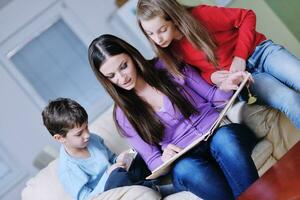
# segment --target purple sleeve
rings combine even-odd
[[[229,100],[233,93],[232,91],[226,92],[219,89],[218,89],[216,85],[211,85],[204,80],[195,69],[190,66],[186,66],[184,69],[183,73],[185,77],[185,84],[189,86],[192,90],[205,99],[210,102],[216,107],[224,107],[226,102]]]
[[[130,123],[120,108],[117,108],[116,112],[116,116],[117,122],[121,128],[125,135],[127,140],[132,147],[140,154],[146,163],[149,169],[152,171],[154,170],[162,164],[163,164],[161,157],[162,155],[160,150],[157,146],[146,143],[138,134],[134,128]]]

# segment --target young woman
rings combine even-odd
[[[208,130],[219,115],[215,107],[225,101],[231,96],[232,92],[224,92],[206,83],[197,73],[194,69],[188,66],[178,67],[183,76],[174,78],[165,69],[163,63],[156,60],[148,61],[133,47],[124,41],[112,35],[102,35],[94,40],[89,47],[89,60],[95,75],[115,102],[114,116],[116,124],[132,146],[140,153],[151,171],[158,167]],[[219,127],[207,142],[203,142],[177,161],[171,171],[175,188],[179,191],[183,190],[190,191],[196,195],[205,199],[232,199],[237,197],[253,182],[259,177],[251,156],[251,151],[256,141],[254,135],[247,127],[237,124],[229,124]]]
[[[194,66],[199,69],[202,77],[210,84],[215,84],[221,89],[234,89],[239,82],[232,83],[229,77],[236,73],[243,73],[244,70],[251,72],[254,79],[252,90],[259,100],[271,106],[284,112],[299,129],[300,129],[300,88],[300,60],[287,51],[284,47],[273,43],[271,40],[266,40],[265,36],[255,30],[256,20],[254,12],[250,10],[200,5],[188,11],[174,0],[139,0],[137,7],[137,16],[139,24],[142,30],[151,43],[158,56],[164,60],[170,66],[169,71],[174,74],[178,74],[177,64],[183,61]]]

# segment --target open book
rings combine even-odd
[[[169,170],[171,166],[172,163],[181,156],[187,152],[198,144],[202,141],[204,140],[205,141],[213,134],[215,130],[220,124],[224,116],[226,116],[227,111],[230,109],[238,95],[241,91],[249,79],[250,75],[249,73],[248,76],[244,79],[235,92],[224,108],[220,113],[219,116],[213,124],[209,130],[209,131],[204,134],[200,137],[198,138],[178,153],[153,171],[152,170],[152,174],[145,178],[148,179],[154,179],[162,175],[166,174]]]

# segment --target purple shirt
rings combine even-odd
[[[199,113],[190,116],[190,120],[185,119],[179,110],[173,106],[167,96],[163,96],[163,107],[155,113],[165,125],[165,129],[163,138],[159,145],[161,146],[151,145],[145,142],[138,134],[120,108],[117,108],[116,115],[117,122],[127,136],[128,141],[143,158],[151,171],[160,166],[163,162],[161,158],[162,154],[162,150],[166,148],[168,144],[173,144],[182,148],[184,148],[197,138],[209,130],[209,129],[217,118],[219,113],[215,107],[222,105],[232,96],[232,92],[224,92],[209,84],[201,78],[198,72],[193,68],[187,65],[182,71],[185,76],[183,79],[173,79],[185,89],[188,94],[187,97],[199,112]]]

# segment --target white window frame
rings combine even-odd
[[[34,11],[35,16],[23,17],[23,23],[17,22],[15,30],[11,30],[11,35],[6,37],[4,41],[0,42],[0,62],[2,62],[5,68],[8,72],[16,81],[19,85],[25,92],[30,99],[41,109],[45,106],[47,102],[43,99],[33,87],[19,71],[10,59],[14,55],[27,44],[42,33],[59,20],[62,19],[78,38],[82,41],[85,46],[89,46],[88,45],[93,35],[89,32],[86,26],[81,21],[79,17],[62,1],[50,0],[41,4],[41,1],[37,0],[27,0],[22,2],[18,1],[18,7],[25,6],[30,3],[37,3],[40,10],[40,12]],[[0,35],[0,40],[6,36]],[[25,16],[32,15],[32,13],[27,13],[28,14]],[[10,5],[13,7],[17,5]],[[88,113],[92,115],[95,113]]]

